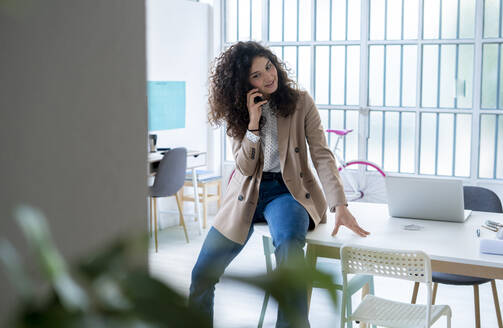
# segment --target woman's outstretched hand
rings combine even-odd
[[[334,229],[332,233],[332,237],[336,235],[340,227],[341,226],[345,226],[354,232],[362,237],[365,237],[371,233],[361,228],[356,221],[354,217],[345,205],[341,205],[336,207],[335,225]]]
[[[261,117],[262,111],[261,106],[268,102],[267,100],[263,100],[255,103],[255,98],[264,96],[260,93],[258,88],[250,90],[247,94],[247,106],[249,114],[250,120],[249,124],[248,129],[253,130],[259,128],[259,122]]]

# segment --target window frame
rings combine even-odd
[[[262,19],[261,32],[262,42],[272,47],[281,46],[309,46],[311,51],[311,68],[309,92],[315,99],[316,87],[316,68],[315,52],[316,46],[360,45],[359,103],[364,105],[316,105],[321,110],[328,110],[329,125],[332,110],[359,110],[358,131],[358,158],[367,160],[368,150],[369,126],[369,111],[383,111],[383,117],[386,111],[415,112],[415,126],[414,173],[392,173],[405,176],[432,177],[428,174],[420,173],[420,149],[421,117],[422,113],[430,113],[471,114],[471,129],[470,168],[468,177],[455,176],[455,167],[452,168],[452,176],[433,174],[445,178],[460,179],[469,184],[476,184],[481,181],[503,183],[503,178],[496,177],[497,141],[495,146],[494,161],[494,178],[480,178],[479,173],[481,116],[485,114],[503,115],[503,110],[496,105],[496,109],[482,109],[482,52],[485,44],[503,44],[503,37],[497,38],[483,38],[484,0],[475,0],[474,35],[473,39],[423,39],[423,14],[424,0],[418,0],[419,12],[417,39],[383,40],[370,40],[370,0],[360,0],[361,15],[360,40],[354,41],[347,40],[347,27],[345,41],[316,41],[316,0],[310,0],[311,6],[311,41],[269,41],[269,0],[261,0],[262,8]],[[473,45],[472,107],[467,109],[453,108],[429,108],[421,107],[422,89],[423,45],[444,45],[452,44],[458,45],[467,44]],[[370,46],[375,45],[417,45],[416,100],[415,107],[394,107],[369,105],[369,74]],[[221,0],[220,11],[221,23],[220,38],[221,42],[220,47],[221,51],[238,40],[227,41],[227,23],[226,8],[227,0]],[[227,158],[227,137],[223,126],[222,131],[222,162],[224,166],[232,164],[234,160]],[[458,26],[456,36],[459,37],[459,0],[458,3]],[[284,0],[282,0],[282,11],[284,16]],[[250,10],[250,37],[252,32]],[[297,12],[299,12],[299,0],[297,0]],[[253,0],[249,0],[251,9]],[[297,40],[299,40],[299,34],[297,29]],[[500,25],[503,24],[500,14]],[[283,30],[285,24],[282,18]],[[385,34],[387,29],[385,19]],[[377,163],[381,168],[383,163]],[[503,0],[499,6],[503,7]],[[496,122],[500,121],[496,115]],[[330,35],[333,27],[330,26]],[[402,13],[404,8],[402,0]],[[235,32],[238,39],[239,33]],[[456,138],[454,131],[454,143]],[[438,158],[438,148],[436,152]],[[384,137],[384,128],[382,133]]]

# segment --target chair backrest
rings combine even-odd
[[[341,265],[343,274],[367,274],[371,275],[389,277],[418,282],[431,283],[431,263],[427,254],[421,251],[406,251],[347,245],[341,248]]]
[[[154,183],[150,190],[150,195],[153,197],[165,197],[174,195],[184,185],[187,162],[187,149],[181,147],[172,149],[166,152],[159,165],[158,170],[155,176]]]
[[[503,213],[502,204],[496,193],[486,188],[473,186],[464,186],[463,190],[464,192],[464,208],[470,210],[488,212],[492,212]]]

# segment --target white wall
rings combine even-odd
[[[221,53],[221,32],[222,16],[221,18],[222,1],[218,0],[200,0],[200,2],[209,4],[209,57],[211,61]],[[208,130],[208,153],[211,154],[209,166],[212,170],[220,172],[223,176],[223,152],[223,140],[221,128],[210,127]]]
[[[218,52],[215,45],[219,40],[219,35],[214,35],[212,31],[219,23],[219,7],[215,10],[213,6],[213,2],[201,3],[184,0],[147,0],[146,4],[147,20],[147,74],[148,80],[186,81],[186,128],[151,132],[158,134],[158,147],[175,147],[182,146],[189,149],[207,151],[207,157],[208,169],[220,174],[221,162],[220,130],[210,127],[207,122],[208,98],[208,82],[210,63]],[[173,198],[160,199],[159,206],[160,211],[176,211],[177,207]],[[177,215],[161,215],[161,220],[166,225],[177,224]],[[193,203],[186,203],[184,213],[188,214],[193,213]],[[191,189],[186,189],[187,194],[193,193]]]
[[[158,134],[158,147],[175,147],[182,146],[189,149],[207,151],[211,136],[207,122],[207,116],[208,72],[212,49],[210,27],[210,6],[206,4],[184,0],[147,0],[147,79],[153,81],[186,81],[186,107],[185,128],[152,132]],[[215,150],[209,153],[211,166],[214,166]]]
[[[0,239],[8,239],[20,250],[28,267],[33,270],[35,263],[18,228],[12,220],[12,210],[17,204],[26,203],[39,208],[47,215],[56,245],[70,261],[100,247],[121,235],[147,232],[146,176],[147,136],[145,33],[145,3],[137,0],[93,0],[79,1],[57,0],[26,0],[0,3]],[[16,303],[13,290],[0,266],[0,324]],[[140,265],[147,266],[147,249],[139,257]]]

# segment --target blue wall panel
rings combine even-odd
[[[185,123],[186,101],[185,97],[186,93],[186,83],[183,81],[149,81],[147,85],[148,105],[148,125],[149,131],[165,130],[174,129],[185,128]]]

